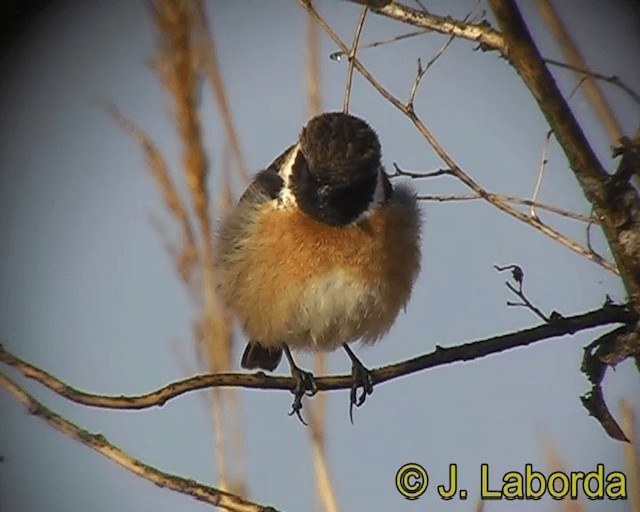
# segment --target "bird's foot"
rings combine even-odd
[[[363,405],[366,399],[367,395],[371,395],[373,391],[373,382],[371,373],[356,357],[352,361],[352,382],[350,394],[350,398],[349,415],[351,423],[353,424],[353,406],[359,407]],[[361,389],[361,393],[358,396],[358,390]]]
[[[305,371],[296,366],[292,366],[291,371],[291,375],[295,381],[295,385],[291,392],[294,394],[294,399],[289,416],[296,415],[301,422],[306,426],[307,424],[300,414],[303,407],[302,400],[303,396],[314,396],[318,390],[313,374],[310,372]]]

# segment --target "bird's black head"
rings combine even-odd
[[[381,169],[381,150],[377,135],[365,121],[350,115],[341,113],[325,113],[311,119],[303,129],[299,140],[300,148],[293,162],[289,185],[300,209],[313,218],[330,225],[343,226],[355,221],[372,204],[377,185],[382,181],[381,200],[387,199],[391,192],[391,185]]]

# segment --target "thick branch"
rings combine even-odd
[[[489,0],[507,44],[507,57],[533,95],[567,157],[570,166],[577,178],[587,199],[593,206],[609,244],[633,307],[640,313],[640,201],[637,190],[626,180],[612,178],[601,165],[537,49],[514,0]]]
[[[469,361],[507,350],[596,327],[616,323],[630,323],[635,317],[626,306],[606,305],[599,309],[570,317],[560,317],[536,327],[447,348],[436,345],[435,351],[398,363],[372,370],[373,383],[378,384],[427,369],[463,361]],[[261,372],[252,374],[225,373],[202,375],[175,382],[157,390],[139,396],[103,396],[84,392],[67,385],[46,372],[16,357],[0,345],[0,361],[13,367],[25,376],[38,382],[71,401],[88,406],[116,409],[141,409],[163,405],[169,400],[187,392],[211,387],[240,387],[245,388],[291,390],[296,382],[291,377],[270,377]],[[316,377],[317,390],[351,389],[352,375]]]
[[[5,375],[0,372],[0,387],[4,387],[34,415],[39,417],[57,430],[89,447],[115,462],[129,471],[150,481],[161,487],[167,488],[190,496],[200,501],[205,502],[224,509],[237,512],[277,512],[273,509],[247,501],[235,495],[199,483],[194,480],[163,472],[136,459],[112,444],[102,434],[94,434],[82,429],[54,412],[43,405]]]
[[[502,35],[487,23],[469,23],[447,17],[437,16],[423,10],[419,10],[389,0],[349,0],[353,2],[368,6],[373,12],[407,24],[444,34],[470,40],[480,44],[483,50],[496,50],[505,54],[505,44]]]

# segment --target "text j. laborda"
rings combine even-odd
[[[590,471],[554,472],[544,473],[533,468],[532,464],[525,464],[523,470],[511,471],[501,474],[493,474],[488,464],[481,464],[478,473],[477,487],[467,489],[459,478],[459,469],[457,464],[449,464],[448,480],[441,482],[431,482],[426,467],[416,463],[409,463],[402,466],[396,473],[396,488],[401,495],[410,500],[416,500],[429,491],[444,500],[458,499],[465,500],[468,496],[485,500],[538,500],[546,495],[556,499],[578,499],[585,498],[595,500],[611,499],[627,499],[627,479],[625,473],[618,471],[607,472],[603,464],[597,464],[595,469]]]

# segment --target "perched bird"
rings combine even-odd
[[[223,220],[218,230],[215,261],[221,298],[250,339],[242,356],[241,367],[274,371],[285,352],[295,381],[293,412],[300,416],[302,395],[314,395],[316,388],[312,374],[300,369],[294,361],[289,348],[319,352],[344,347],[352,362],[353,381],[350,408],[361,405],[373,389],[371,376],[347,344],[359,340],[369,345],[380,339],[391,327],[400,309],[406,305],[420,269],[420,234],[421,216],[414,193],[407,186],[392,187],[381,162],[381,148],[377,135],[365,121],[345,113],[324,113],[311,119],[302,130],[298,141],[285,150],[267,169],[257,173],[235,207]]]

